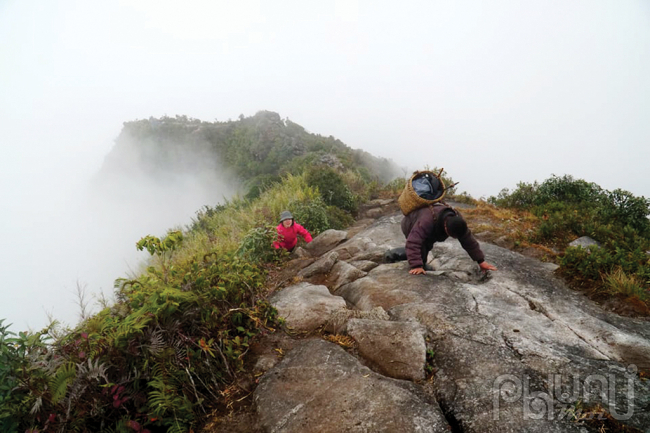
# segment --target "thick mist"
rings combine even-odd
[[[646,1],[611,2],[587,0],[564,2],[460,2],[417,0],[398,2],[360,0],[312,2],[289,0],[282,2],[192,0],[188,2],[85,2],[62,0],[35,5],[20,0],[0,0],[0,185],[0,268],[3,300],[0,315],[19,325],[42,326],[46,310],[69,323],[76,319],[73,294],[78,280],[94,293],[111,293],[113,279],[129,272],[146,253],[137,253],[134,244],[142,235],[162,233],[171,226],[185,223],[204,204],[216,203],[233,191],[229,186],[206,188],[201,170],[159,171],[150,180],[134,167],[116,167],[112,176],[103,164],[124,121],[178,115],[209,121],[249,116],[261,110],[272,110],[317,134],[331,135],[348,145],[394,161],[408,173],[426,166],[444,167],[461,190],[479,198],[498,194],[502,188],[568,174],[596,183],[609,190],[619,188],[650,197],[650,145],[650,3]],[[102,170],[104,182],[94,177]]]
[[[232,196],[235,186],[229,184],[229,177],[214,160],[199,152],[183,149],[182,164],[166,172],[162,166],[156,173],[147,172],[143,167],[142,155],[136,148],[125,146],[110,153],[105,164],[101,158],[82,161],[71,155],[67,158],[39,162],[38,173],[18,175],[15,184],[20,185],[23,196],[9,213],[2,230],[6,248],[0,249],[4,278],[3,301],[0,305],[0,317],[13,324],[11,330],[39,329],[46,325],[51,317],[71,327],[79,321],[81,310],[78,304],[77,286],[84,289],[89,312],[97,312],[100,297],[113,300],[113,283],[116,278],[137,274],[149,253],[137,251],[135,244],[142,237],[148,235],[163,236],[169,228],[189,225],[195,212],[205,205],[213,206]],[[95,169],[72,173],[69,168],[77,162]]]

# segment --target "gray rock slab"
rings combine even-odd
[[[487,307],[483,311],[487,313],[490,308],[489,304],[506,295],[505,290],[513,293],[513,300],[518,296],[522,298],[519,302],[519,310],[525,309],[525,303],[534,312],[547,317],[552,324],[551,329],[561,330],[568,334],[572,334],[584,343],[575,347],[589,346],[591,355],[583,354],[586,358],[607,359],[624,363],[635,363],[641,368],[650,368],[650,321],[623,317],[603,310],[596,304],[581,294],[566,287],[562,281],[549,274],[543,263],[491,245],[486,245],[486,251],[491,252],[497,260],[503,264],[490,281],[480,287],[484,294],[480,302]],[[559,333],[552,333],[551,338],[559,344],[570,341],[561,337]],[[505,320],[511,310],[498,312],[499,318]],[[567,344],[566,352],[571,352],[573,344]]]
[[[369,238],[357,235],[351,239],[344,243],[340,245],[334,249],[342,260],[356,260],[356,256],[361,254],[378,246]]]
[[[320,256],[329,251],[345,240],[347,236],[347,232],[333,229],[329,229],[321,233],[312,240],[305,248],[312,256]]]
[[[460,246],[458,242],[452,239],[448,239],[447,241],[435,244],[432,252],[433,260],[430,262],[436,271],[444,271],[452,275],[462,281],[478,280],[481,276],[478,265],[468,255]]]
[[[436,372],[434,379],[437,399],[449,418],[454,419],[459,427],[458,431],[469,433],[488,433],[507,432],[514,433],[581,432],[580,426],[566,419],[559,419],[554,414],[550,419],[538,400],[533,392],[525,393],[523,383],[527,380],[527,390],[536,390],[543,389],[543,381],[539,374],[529,369],[506,347],[485,345],[481,343],[452,335],[436,341],[434,348]]]
[[[374,320],[352,319],[347,324],[347,333],[357,341],[359,354],[365,359],[368,364],[384,375],[395,378],[415,381],[425,379],[426,347],[422,327],[414,322],[378,321]]]
[[[262,376],[253,397],[261,424],[267,432],[288,433],[318,432],[323,433],[356,432],[449,432],[450,428],[435,401],[410,382],[386,378],[361,365],[357,359],[347,353],[337,345],[320,340],[311,340],[292,350],[279,364]]]
[[[350,261],[349,264],[365,272],[368,272],[378,266],[378,263],[368,260],[357,260],[353,261]]]
[[[370,310],[360,310],[344,309],[338,310],[332,313],[329,320],[324,329],[328,332],[335,334],[346,332],[348,321],[354,318],[372,320],[381,320],[386,321],[390,320],[390,317],[386,311],[381,307],[376,307]]]
[[[481,344],[496,346],[505,345],[501,329],[489,322],[486,318],[478,316],[470,310],[464,307],[464,303],[456,304],[451,306],[433,301],[435,302],[401,304],[388,311],[393,321],[415,321],[423,326],[431,340],[435,341],[445,337],[451,333]]]
[[[307,258],[311,256],[305,249],[299,246],[297,246],[292,253],[292,257],[301,258],[299,259]]]
[[[374,208],[363,211],[363,215],[364,217],[373,219],[376,218],[381,217],[385,211],[381,208]]]
[[[351,261],[372,261],[378,264],[383,263],[383,259],[386,252],[390,248],[383,245],[379,246],[373,244],[369,244],[365,250],[359,249],[354,255],[345,260]]]
[[[359,233],[364,230],[375,222],[375,219],[362,218],[362,219],[357,220],[355,224],[347,230],[347,239],[351,239]]]
[[[318,259],[308,266],[298,272],[299,277],[308,278],[317,275],[327,274],[338,260],[339,257],[337,252],[332,252]]]
[[[358,237],[363,237],[371,239],[376,245],[388,245],[388,248],[393,248],[401,246],[404,246],[405,240],[400,224],[403,217],[400,213],[395,215],[387,216],[379,218],[374,224],[357,234]]]
[[[624,317],[608,312],[581,294],[570,289],[551,273],[547,264],[488,243],[480,243],[488,261],[500,269],[485,279],[457,241],[451,239],[435,246],[433,264],[437,270],[423,275],[409,275],[406,262],[378,265],[362,277],[339,287],[334,293],[344,298],[348,306],[365,312],[381,307],[389,312],[391,321],[422,325],[428,347],[435,351],[433,361],[436,372],[431,388],[455,431],[472,432],[579,432],[583,428],[569,421],[567,409],[575,408],[576,401],[565,403],[564,391],[556,393],[555,381],[558,376],[563,390],[577,376],[584,402],[600,404],[612,414],[630,414],[623,423],[650,433],[650,383],[629,372],[650,369],[650,320]],[[380,263],[387,245],[401,246],[405,240],[398,226],[402,215],[381,218],[336,248],[346,260],[367,260]],[[583,393],[590,383],[601,379],[601,391]],[[365,411],[356,414],[364,421]]]
[[[382,265],[372,271],[365,277],[348,284],[341,286],[335,293],[344,298],[351,305],[355,308],[362,310],[370,310],[375,307],[379,306],[387,310],[397,305],[407,302],[423,302],[422,296],[405,285],[396,286],[396,282],[405,280],[405,274],[408,275],[407,269],[403,264],[399,263],[398,264]],[[382,273],[376,276],[371,274],[379,268],[394,267],[399,266],[400,270],[395,270],[391,273]]]
[[[338,261],[332,268],[328,279],[331,283],[329,285],[330,289],[335,291],[341,286],[347,284],[365,276],[367,273],[343,261]]]
[[[285,288],[275,294],[269,299],[271,304],[277,309],[280,316],[284,318],[288,327],[298,331],[312,331],[322,326],[327,323],[332,313],[337,310],[346,308],[346,304],[343,298],[331,294],[326,286],[318,285],[314,285],[307,282],[304,282]]]
[[[387,310],[397,305],[409,303],[439,302],[444,303],[448,302],[448,296],[461,296],[468,304],[472,300],[471,295],[464,293],[458,294],[453,288],[459,284],[446,275],[436,274],[436,272],[428,272],[424,275],[412,275],[408,273],[409,267],[405,261],[391,264],[383,264],[370,271],[368,275],[353,282],[342,286],[335,293],[345,298],[348,303],[359,309],[368,310],[379,305]],[[442,288],[452,289],[442,291]]]

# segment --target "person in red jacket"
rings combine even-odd
[[[292,215],[289,211],[282,211],[280,217],[280,224],[277,226],[278,240],[272,244],[276,249],[283,248],[289,251],[291,253],[297,244],[297,236],[299,235],[303,237],[307,243],[312,242],[312,236],[304,227],[297,223],[295,221]]]

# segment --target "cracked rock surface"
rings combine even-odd
[[[431,263],[435,270],[422,275],[409,275],[407,262],[382,264],[383,254],[387,249],[403,246],[404,238],[400,229],[401,213],[380,218],[346,239],[338,232],[329,250],[322,252],[320,276],[314,266],[300,274],[323,283],[349,310],[371,311],[380,307],[389,314],[389,322],[354,317],[344,329],[358,342],[358,360],[336,345],[317,340],[305,342],[264,375],[254,396],[261,423],[267,431],[371,431],[538,432],[588,432],[590,427],[575,422],[576,410],[587,412],[599,407],[626,426],[650,433],[650,382],[637,373],[650,369],[650,321],[624,317],[605,311],[584,296],[569,289],[552,274],[552,267],[495,245],[480,243],[488,261],[500,269],[486,278],[454,238],[433,247]],[[305,298],[294,303],[312,315],[310,292],[291,289],[294,296]],[[423,381],[427,349],[432,356],[429,363],[435,374]],[[321,409],[341,412],[341,423],[334,423]],[[294,320],[301,312],[292,310]],[[398,419],[401,427],[391,422]]]
[[[286,358],[263,376],[255,392],[254,397],[261,423],[268,432],[320,432],[324,433],[347,432],[448,432],[446,421],[435,401],[410,382],[391,379],[376,373],[360,364],[358,360],[333,343],[317,340],[307,340],[289,353]]]

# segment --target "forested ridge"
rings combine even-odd
[[[102,172],[119,171],[124,165],[126,156],[137,159],[137,167],[152,176],[163,176],[168,172],[186,172],[196,169],[197,157],[214,162],[218,167],[242,182],[244,194],[257,195],[260,187],[279,180],[285,174],[301,174],[307,166],[325,164],[343,171],[355,171],[366,181],[378,180],[385,183],[406,173],[390,160],[374,156],[362,150],[351,148],[339,140],[331,136],[326,137],[308,132],[301,126],[271,111],[261,111],[250,117],[241,116],[237,121],[207,122],[182,116],[155,118],[125,122],[114,148],[105,160]]]

